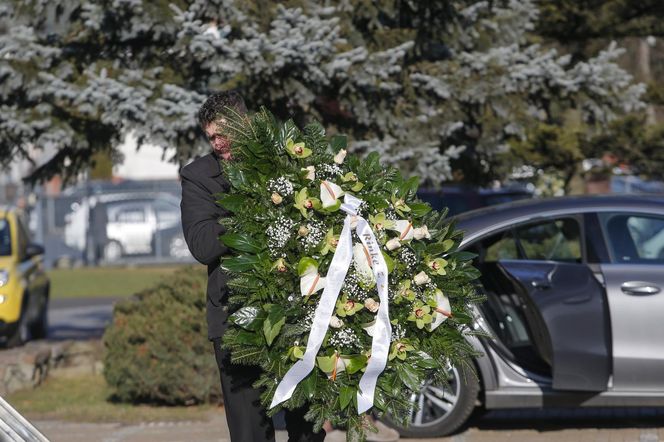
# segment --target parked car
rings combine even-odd
[[[447,213],[451,216],[472,210],[488,206],[524,199],[528,199],[533,197],[532,192],[520,187],[509,187],[497,189],[478,189],[462,186],[444,186],[438,189],[427,189],[425,188],[418,190],[417,195],[420,199],[430,204],[432,208],[439,211],[445,208],[449,209]]]
[[[48,277],[43,270],[42,257],[44,250],[41,246],[30,242],[28,231],[16,211],[6,208],[0,208],[0,337],[5,345],[12,347],[22,344],[32,338],[42,338],[46,337],[48,325],[47,316],[50,283]]]
[[[115,262],[128,255],[148,255],[156,252],[153,248],[155,234],[160,231],[180,226],[180,215],[179,198],[168,193],[159,192],[155,193],[127,193],[96,195],[84,198],[81,203],[74,204],[72,213],[66,217],[65,234],[65,244],[82,251],[90,246],[95,259],[110,262]]]
[[[475,264],[482,274],[479,282],[488,299],[476,309],[475,327],[491,334],[493,339],[467,338],[482,355],[472,361],[477,377],[464,367],[450,367],[450,386],[424,384],[420,392],[412,397],[413,409],[410,427],[398,429],[404,436],[433,437],[452,433],[465,422],[480,400],[484,409],[607,406],[664,406],[664,291],[664,196],[630,196],[569,197],[553,199],[520,201],[469,212],[457,217],[458,227],[466,232],[460,248],[477,254]]]

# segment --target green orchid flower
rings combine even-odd
[[[295,143],[290,137],[286,142],[286,150],[291,157],[296,158],[302,159],[307,157],[311,155],[312,153],[311,149],[307,148],[303,142]]]
[[[446,275],[446,272],[445,267],[446,267],[448,263],[445,259],[441,258],[435,258],[435,259],[427,261],[427,265],[432,272],[437,275]]]
[[[303,188],[295,194],[295,200],[294,207],[298,209],[302,213],[303,217],[308,219],[311,215],[309,211],[311,209],[318,210],[321,206],[320,199],[309,197],[308,194],[307,189]]]
[[[358,180],[358,178],[356,174],[352,172],[349,172],[342,177],[342,181],[345,183],[350,183],[351,185],[351,189],[352,191],[357,192],[361,190],[364,186],[364,184]]]
[[[295,362],[296,361],[303,358],[304,354],[304,350],[303,352],[304,347],[300,346],[294,346],[289,348],[287,355],[291,361]]]
[[[403,299],[410,301],[414,301],[416,294],[411,288],[411,280],[403,280],[399,282],[397,289],[396,300],[397,304]]]
[[[406,342],[394,342],[391,346],[390,352],[387,358],[391,361],[396,358],[402,361],[406,359],[408,351],[413,351],[415,347]]]
[[[344,294],[336,303],[336,315],[340,317],[352,316],[359,311],[364,308],[364,304],[360,302],[356,302],[347,298]]]
[[[414,305],[411,314],[406,318],[410,321],[414,321],[419,329],[423,329],[426,324],[430,324],[433,320],[431,313],[431,307],[428,305],[426,305],[420,301],[416,301]]]
[[[323,242],[323,246],[320,252],[322,255],[326,255],[330,251],[334,252],[338,243],[339,239],[339,235],[334,235],[333,228],[330,228],[327,233]]]
[[[273,263],[271,267],[271,271],[275,270],[281,273],[288,271],[288,265],[285,259],[283,258],[279,258]]]
[[[387,219],[384,212],[377,213],[379,214],[369,216],[369,220],[376,231],[382,231],[388,229],[393,229],[396,225],[395,221]]]
[[[405,201],[401,198],[397,198],[394,194],[391,199],[392,205],[395,211],[401,216],[407,216],[404,214],[411,211],[410,207],[405,203]]]

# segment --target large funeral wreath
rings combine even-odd
[[[217,202],[232,214],[221,220],[227,232],[219,238],[233,253],[222,259],[222,268],[230,274],[231,326],[223,339],[235,363],[259,365],[264,372],[254,386],[264,389],[261,402],[273,413],[282,408],[308,407],[307,417],[320,429],[326,419],[349,430],[349,436],[362,439],[363,413],[373,409],[405,424],[413,409],[409,399],[428,380],[444,385],[450,363],[463,364],[471,351],[463,335],[471,331],[470,303],[477,298],[471,281],[479,275],[472,265],[473,254],[456,250],[463,236],[447,218],[416,198],[418,178],[404,179],[396,169],[382,167],[375,152],[363,159],[346,153],[344,136],[326,137],[323,127],[314,122],[300,131],[291,120],[281,124],[265,109],[249,117],[232,117],[223,128],[232,139],[232,160],[222,164],[231,187]]]

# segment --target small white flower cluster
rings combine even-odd
[[[347,297],[355,301],[363,302],[370,295],[367,291],[360,286],[360,282],[364,283],[364,285],[368,285],[370,281],[362,281],[363,275],[357,272],[353,263],[347,274],[342,287],[342,293],[346,294]]]
[[[267,188],[268,192],[273,193],[277,193],[283,197],[292,195],[294,190],[291,182],[287,178],[282,176],[278,178],[268,180],[267,184]]]
[[[315,314],[315,306],[304,306],[305,314],[302,320],[302,323],[305,324],[307,330],[310,330],[313,323],[314,318]]]
[[[350,349],[355,348],[361,348],[359,340],[356,334],[352,328],[345,327],[334,331],[330,336],[328,341],[330,345],[340,348]]]
[[[311,220],[304,226],[308,230],[307,234],[303,236],[299,236],[299,240],[304,248],[306,253],[308,253],[315,249],[325,237],[326,233],[325,225],[321,222],[316,220]]]
[[[400,247],[397,258],[399,262],[405,264],[408,271],[413,271],[417,263],[417,257],[415,253],[408,247]]]
[[[316,170],[319,178],[326,180],[330,180],[336,178],[341,175],[342,175],[342,171],[340,167],[336,164],[320,164],[316,166]]]
[[[278,256],[285,257],[286,255],[281,251],[291,237],[293,227],[296,223],[294,221],[284,216],[279,216],[275,222],[267,228],[266,233],[268,237],[268,247],[272,256],[274,257]]]
[[[405,336],[405,330],[403,326],[398,323],[392,326],[392,332],[391,341],[393,342],[402,340]]]

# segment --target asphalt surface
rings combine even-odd
[[[109,297],[102,297],[98,298],[74,298],[54,299],[50,301],[48,316],[49,325],[48,340],[65,340],[69,339],[84,340],[101,338],[106,327],[111,321],[114,302],[125,298]]]

